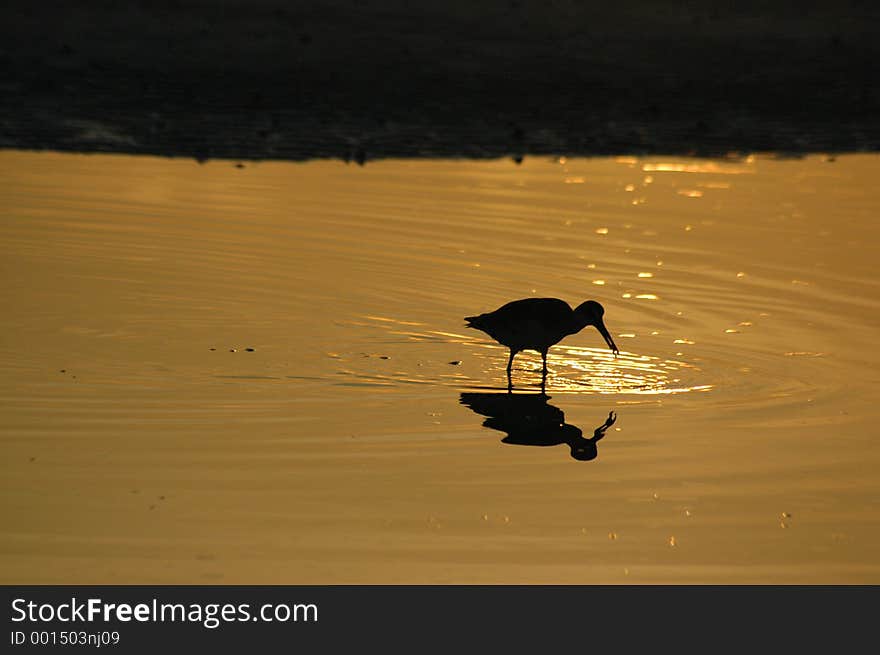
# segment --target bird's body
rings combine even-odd
[[[517,351],[528,350],[545,351],[569,335],[577,332],[582,328],[574,326],[574,313],[567,302],[554,298],[529,298],[508,303],[492,312],[466,318],[469,325],[486,333],[500,343]]]
[[[600,304],[594,301],[586,301],[573,310],[567,302],[555,298],[530,298],[510,302],[492,312],[466,318],[467,326],[481,330],[511,350],[507,370],[509,378],[515,354],[523,350],[535,350],[541,353],[543,361],[543,372],[546,377],[546,360],[548,349],[567,336],[578,332],[588,325],[595,325],[612,350],[617,354],[617,349],[602,320],[604,310]]]

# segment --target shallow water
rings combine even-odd
[[[0,581],[7,583],[379,583],[880,582],[880,449],[876,397],[880,292],[876,272],[878,156],[714,161],[673,158],[497,161],[386,161],[358,167],[335,162],[246,164],[124,157],[1,152],[2,217],[0,380],[3,508],[0,512]],[[540,355],[517,355],[512,398],[506,395],[506,349],[464,325],[463,318],[530,295],[599,300],[621,353],[615,359],[592,327],[552,348],[546,400],[539,397]],[[613,410],[618,416],[587,462],[573,459],[563,438],[579,430],[589,438]]]

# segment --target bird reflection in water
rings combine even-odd
[[[607,429],[615,423],[617,416],[612,410],[603,424],[595,429],[592,438],[585,438],[581,429],[564,421],[564,413],[558,408],[547,403],[550,397],[545,394],[516,394],[509,393],[462,393],[459,402],[487,418],[482,425],[508,434],[501,442],[508,444],[538,446],[554,446],[564,444],[569,445],[571,457],[584,462],[597,458],[597,442],[603,438]]]

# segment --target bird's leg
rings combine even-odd
[[[515,351],[511,348],[510,350],[510,354],[506,370],[507,374],[508,384],[509,391],[512,387],[512,381],[511,376],[513,360],[515,355]]]
[[[542,368],[541,389],[541,393],[545,394],[547,375],[548,375],[547,364],[547,350],[541,351],[543,367]]]

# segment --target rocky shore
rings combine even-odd
[[[0,11],[0,148],[131,153],[199,158],[278,159],[340,158],[361,163],[385,157],[524,157],[532,155],[675,154],[719,155],[758,151],[785,153],[877,151],[880,147],[880,45],[877,10],[869,2],[741,3],[662,3],[634,0],[609,3],[563,1],[447,2],[438,4],[344,0],[316,2],[190,0],[130,3],[10,0]]]

